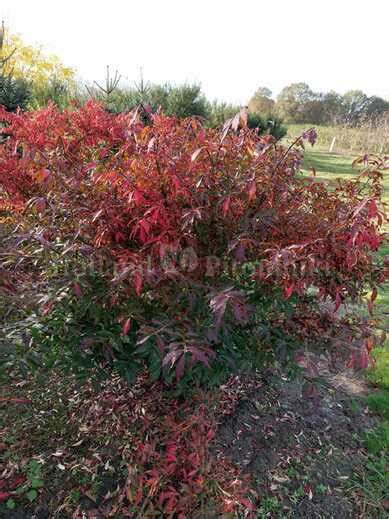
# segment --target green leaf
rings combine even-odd
[[[23,485],[16,488],[15,492],[17,495],[21,495],[26,491],[28,487],[25,485]]]
[[[35,489],[31,489],[26,495],[26,496],[29,500],[31,502],[35,500],[38,494],[36,490]]]
[[[35,478],[31,480],[31,488],[35,489],[40,488],[44,486],[44,482],[40,479],[35,479]]]
[[[11,499],[8,499],[6,503],[6,507],[11,510],[15,509],[16,505],[16,504],[14,500],[10,498]]]
[[[158,380],[161,374],[161,364],[159,363],[160,364],[155,364],[151,365],[149,369],[151,381],[156,382],[154,381]]]
[[[32,459],[29,461],[28,468],[30,472],[40,471],[41,466],[40,465],[37,460]]]

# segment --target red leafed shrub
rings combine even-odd
[[[244,112],[225,124],[222,131],[206,129],[197,118],[180,119],[145,112],[143,108],[127,114],[111,115],[97,104],[87,103],[83,108],[60,112],[53,106],[36,112],[13,114],[1,111],[3,142],[0,146],[0,184],[6,206],[15,208],[21,221],[18,243],[25,243],[24,260],[33,260],[41,250],[40,266],[55,273],[56,291],[43,297],[44,313],[39,342],[57,355],[65,342],[82,362],[97,358],[99,364],[117,362],[126,373],[146,361],[153,376],[182,377],[189,369],[200,370],[223,359],[225,366],[243,350],[256,350],[259,344],[285,345],[286,336],[302,338],[323,334],[317,311],[321,304],[331,299],[335,312],[344,301],[358,299],[366,289],[373,289],[372,302],[384,273],[374,265],[374,254],[383,239],[379,229],[384,217],[381,196],[382,171],[387,165],[387,160],[369,156],[361,158],[362,172],[356,179],[338,180],[335,189],[299,173],[304,141],[315,142],[315,130],[307,131],[287,149],[269,136],[260,137],[256,131],[246,128]]]

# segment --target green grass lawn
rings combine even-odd
[[[303,169],[307,172],[313,168],[316,170],[316,175],[317,179],[327,181],[331,184],[337,177],[348,179],[354,176],[359,172],[358,168],[352,166],[353,161],[356,157],[355,156],[331,153],[329,153],[319,149],[314,151],[307,150],[305,153],[305,159]],[[383,201],[389,205],[389,172],[384,172],[384,190]]]

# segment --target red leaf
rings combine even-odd
[[[175,444],[168,444],[166,447],[166,461],[170,462],[168,463],[177,462],[177,459],[176,454],[177,448]]]
[[[142,290],[143,282],[141,273],[138,271],[135,273],[134,280],[135,291],[138,296],[141,294]]]
[[[378,215],[378,211],[376,201],[373,199],[370,201],[368,214],[369,218],[374,218]]]
[[[256,183],[255,181],[251,181],[249,184],[248,191],[249,199],[250,201],[255,198],[256,192]]]
[[[45,168],[43,168],[43,169],[35,173],[35,180],[39,183],[44,183],[48,181],[51,176],[51,171]]]
[[[122,328],[123,334],[126,335],[127,335],[130,329],[131,325],[131,318],[128,318],[125,322]]]
[[[347,360],[346,367],[352,369],[355,367],[356,361],[356,356],[355,352],[352,352],[350,355],[349,359]]]
[[[230,207],[231,197],[229,196],[227,196],[223,202],[222,209],[223,214],[224,218],[226,216],[228,212]]]
[[[36,198],[34,202],[34,206],[37,210],[39,213],[43,213],[47,206],[46,201],[43,197],[38,197],[40,198]]]
[[[319,398],[320,394],[315,384],[310,382],[308,382],[303,386],[302,391],[302,397],[311,399],[316,400]]]
[[[163,359],[162,364],[162,366],[167,367],[170,363],[170,368],[172,367],[180,356],[184,353],[175,349],[170,351],[169,351]]]
[[[367,351],[365,350],[363,350],[360,352],[358,365],[359,369],[366,369],[369,365],[369,355]]]
[[[23,484],[26,480],[27,479],[26,476],[22,475],[20,475],[16,477],[11,481],[9,483],[8,488],[12,490],[16,489],[18,487]]]
[[[177,380],[180,380],[182,377],[184,373],[185,363],[185,355],[182,355],[177,363],[176,368],[176,376]]]
[[[191,346],[190,350],[194,359],[199,362],[203,363],[206,367],[210,367],[209,361],[209,357],[214,357],[215,353],[211,350],[207,351],[207,352],[195,346]]]
[[[293,283],[290,285],[285,287],[284,291],[286,300],[287,299],[290,298],[293,292],[294,288],[294,283]]]
[[[6,492],[0,491],[0,502],[3,502],[7,500],[12,494],[10,492]]]
[[[244,301],[242,299],[238,299],[234,298],[232,302],[232,305],[234,316],[238,324],[245,324],[248,322],[249,318],[249,313],[248,308]]]
[[[140,206],[143,202],[144,204],[144,198],[142,192],[138,189],[133,190],[128,196],[128,202],[130,205],[132,201],[134,201],[136,206]]]
[[[28,398],[9,397],[0,397],[0,403],[2,402],[16,404],[30,404],[32,403],[31,400],[27,399]]]
[[[226,310],[227,303],[229,299],[229,295],[225,292],[222,292],[214,297],[210,302],[210,306],[213,313],[215,314],[217,327],[218,326],[220,325]]]
[[[73,290],[75,294],[78,299],[81,299],[82,295],[82,290],[79,284],[78,283],[74,283],[73,286]]]
[[[360,213],[361,210],[365,207],[368,202],[368,199],[364,199],[357,207],[354,212],[353,215],[356,216]]]
[[[342,298],[338,290],[337,289],[335,301],[335,306],[334,311],[336,312],[339,308],[342,303]]]

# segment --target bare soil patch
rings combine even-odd
[[[307,390],[307,380],[301,375],[291,378],[274,373],[262,378],[262,385],[241,400],[232,414],[224,418],[220,425],[214,447],[216,453],[229,456],[236,465],[251,475],[256,483],[260,505],[262,496],[274,497],[278,504],[275,510],[264,517],[325,518],[358,518],[358,511],[347,490],[347,482],[363,467],[365,459],[361,436],[374,425],[374,419],[369,414],[364,401],[367,387],[361,375],[349,371],[337,372],[322,358],[316,360],[320,368],[320,376],[315,383],[315,391]]]

